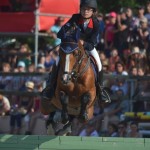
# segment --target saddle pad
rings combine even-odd
[[[71,53],[78,48],[78,44],[76,43],[62,43],[60,46],[61,50],[65,53],[67,54]]]
[[[90,57],[92,68],[94,73],[95,79],[95,81],[97,81],[98,69],[98,67],[94,58],[90,55]]]

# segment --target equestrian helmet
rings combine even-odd
[[[97,8],[97,1],[95,0],[81,0],[80,8],[83,7],[90,7],[94,9],[95,12]]]

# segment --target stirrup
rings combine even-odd
[[[100,88],[100,96],[103,102],[104,100],[105,102],[106,103],[110,103],[111,101],[110,97],[108,93],[104,88],[103,86],[99,86]]]

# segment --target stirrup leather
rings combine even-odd
[[[101,99],[101,100],[107,102],[105,103],[110,103],[111,101],[110,97],[108,93],[104,88],[104,87],[99,84],[98,83],[97,88],[98,88],[97,93],[98,98]]]

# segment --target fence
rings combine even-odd
[[[105,73],[104,79],[104,83],[107,88],[107,85],[110,89],[109,85],[115,82],[113,81],[116,81],[120,79],[125,81],[128,85],[128,91],[126,95],[125,95],[128,100],[129,100],[130,105],[130,111],[133,111],[133,103],[136,101],[144,101],[149,102],[150,100],[150,77],[148,76],[141,77],[123,76],[119,75],[115,76],[111,75],[106,75]],[[47,81],[46,80],[48,74],[46,73],[0,73],[0,76],[14,76],[12,77],[19,76],[38,76],[42,77],[43,81]],[[13,90],[9,91],[2,89],[0,89],[0,93],[6,95],[21,95],[36,96],[40,94],[39,92],[26,92]],[[111,97],[112,99],[115,98],[113,94]],[[145,85],[147,87],[144,87]],[[1,80],[0,82],[1,84]],[[45,86],[44,84],[43,86]],[[142,85],[143,87],[141,87]]]

